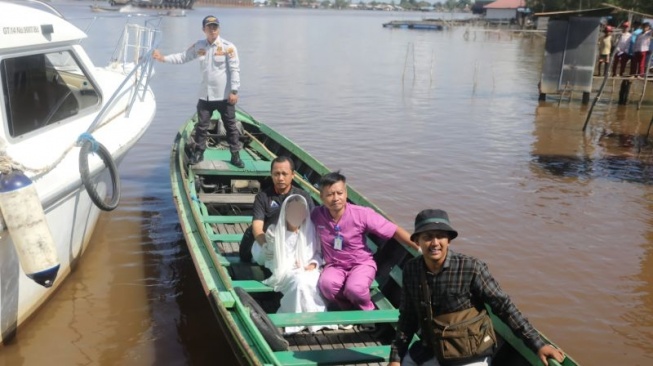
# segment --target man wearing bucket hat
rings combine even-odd
[[[407,262],[403,268],[403,281],[398,325],[395,338],[391,345],[390,366],[435,365],[489,365],[496,346],[496,337],[492,328],[492,322],[485,309],[485,303],[521,339],[536,353],[546,366],[548,357],[562,362],[565,356],[562,351],[546,343],[501,289],[490,273],[485,263],[473,257],[455,252],[449,249],[450,242],[458,236],[458,232],[452,227],[446,212],[438,209],[422,210],[416,217],[414,232],[410,239],[421,247],[422,255]],[[415,342],[409,349],[409,345],[417,330],[421,330],[421,342]]]
[[[240,79],[239,60],[236,47],[234,44],[219,36],[220,31],[219,22],[215,16],[209,15],[202,20],[202,28],[206,38],[197,41],[184,52],[164,56],[157,50],[153,50],[153,58],[159,61],[182,65],[199,57],[202,80],[199,92],[199,100],[197,105],[198,121],[194,129],[194,139],[187,144],[186,149],[190,164],[196,164],[202,161],[207,144],[208,131],[212,114],[216,109],[220,114],[225,128],[231,154],[231,164],[242,169],[244,165],[239,154],[241,147],[239,140],[240,134],[235,116],[235,105],[238,100],[238,92],[240,85]]]

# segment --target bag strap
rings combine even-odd
[[[426,271],[423,267],[420,271],[421,285],[421,292],[423,299],[422,300],[427,307],[427,320],[431,323],[433,319],[432,305],[431,298],[430,289],[426,280],[426,275],[425,273]]]

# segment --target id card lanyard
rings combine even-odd
[[[337,223],[334,228],[336,234],[334,238],[334,249],[339,251],[342,250],[343,241],[343,237],[341,233],[340,227]]]

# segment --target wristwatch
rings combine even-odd
[[[232,89],[231,94],[236,95],[238,94],[238,90],[233,90]]]

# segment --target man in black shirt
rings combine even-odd
[[[239,253],[241,261],[251,262],[252,258],[251,253],[251,248],[255,239],[262,246],[266,243],[265,232],[270,224],[278,222],[279,212],[283,202],[290,194],[301,194],[307,201],[311,212],[314,207],[313,201],[308,192],[300,188],[294,187],[292,183],[294,175],[294,165],[292,160],[285,156],[279,156],[271,162],[271,177],[274,185],[258,193],[255,198],[253,209],[253,218],[252,225],[246,231],[240,244]]]

